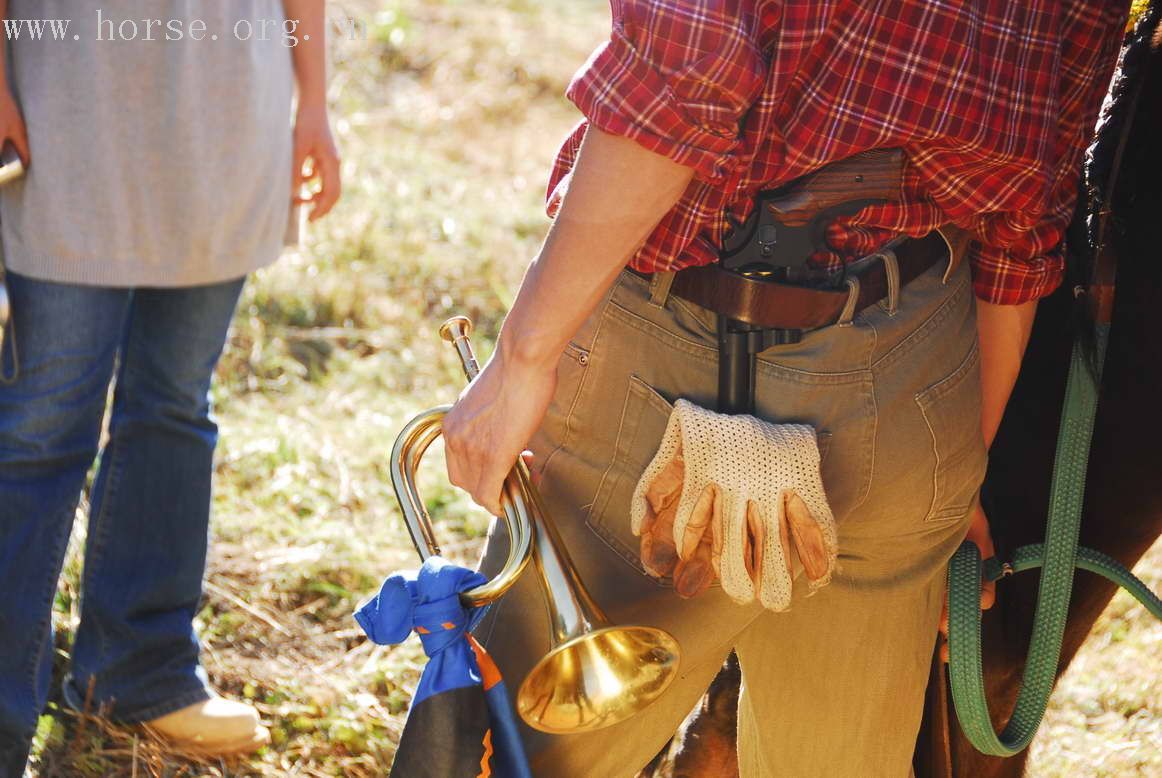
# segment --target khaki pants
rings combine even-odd
[[[555,778],[632,776],[660,750],[698,700],[733,647],[743,671],[738,743],[742,776],[886,776],[908,776],[941,606],[945,565],[964,535],[987,460],[980,431],[979,362],[971,287],[964,268],[942,284],[943,262],[902,290],[896,311],[874,304],[849,323],[812,331],[798,344],[777,346],[760,353],[756,380],[757,414],[768,421],[809,423],[820,432],[823,482],[839,526],[839,571],[830,585],[810,598],[798,584],[791,611],[779,614],[733,603],[717,586],[690,601],[679,599],[668,583],[645,575],[629,525],[630,493],[661,439],[673,401],[681,396],[705,407],[716,408],[717,353],[714,314],[676,298],[652,300],[648,282],[626,272],[569,347],[558,368],[559,387],[532,447],[542,475],[542,493],[583,579],[613,622],[658,626],[671,632],[682,646],[681,675],[659,702],[628,722],[584,735],[550,736],[523,729],[535,775]],[[488,614],[476,631],[515,692],[527,671],[548,649],[549,626],[537,577],[529,572]],[[507,545],[502,528],[494,527],[481,567],[489,575],[499,570]]]

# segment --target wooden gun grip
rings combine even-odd
[[[805,177],[792,189],[782,196],[768,201],[767,206],[780,222],[787,226],[801,226],[806,224],[816,215],[834,206],[850,201],[877,200],[893,201],[899,199],[903,175],[904,153],[901,148],[872,150],[832,163]]]

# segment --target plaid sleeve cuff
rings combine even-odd
[[[736,168],[739,145],[739,123],[742,113],[733,99],[719,104],[682,101],[671,81],[639,53],[621,31],[615,29],[609,42],[600,46],[574,77],[566,94],[594,126],[608,133],[626,137],[648,149],[694,169],[696,177],[712,185],[722,184]],[[757,93],[762,83],[761,74],[752,85],[736,81],[728,88],[733,95],[752,90]],[[710,63],[710,69],[733,72],[755,70],[748,64],[725,68],[719,63]]]
[[[968,256],[971,265],[975,295],[985,302],[1002,305],[1018,305],[1047,296],[1057,289],[1063,281],[1065,265],[1063,251],[1059,248],[1043,255],[1029,259],[1014,259],[1007,251],[986,246],[978,242],[974,242]]]

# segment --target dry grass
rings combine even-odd
[[[271,748],[233,764],[199,761],[163,749],[142,733],[67,713],[55,702],[40,724],[37,769],[42,776],[374,776],[386,773],[422,662],[417,643],[381,649],[363,639],[350,614],[386,573],[414,563],[387,479],[386,458],[396,432],[413,412],[454,398],[462,379],[434,330],[453,311],[476,319],[478,348],[486,354],[523,269],[547,226],[541,205],[549,160],[577,115],[561,96],[569,77],[604,33],[608,14],[603,0],[363,0],[330,4],[331,12],[367,19],[368,41],[335,41],[332,100],[345,161],[346,197],[333,216],[310,235],[305,250],[258,274],[247,290],[221,369],[215,396],[223,433],[219,454],[210,586],[198,620],[206,668],[219,690],[255,703],[274,733]],[[1032,773],[1039,776],[1162,774],[1158,753],[1162,629],[1120,600],[1115,603],[1059,691],[1045,732],[1036,744]],[[425,491],[454,554],[469,561],[479,549],[487,519],[439,479],[437,451]],[[79,523],[56,612],[62,668],[75,623],[83,523]],[[1141,568],[1158,586],[1162,555],[1159,547]]]
[[[1085,645],[1057,686],[1043,725],[1031,747],[1029,774],[1032,778],[1073,778],[1080,776],[1119,778],[1125,776],[1162,777],[1162,625],[1125,592],[1119,592],[1096,624]],[[1162,542],[1158,542],[1137,566],[1135,572],[1156,592],[1162,591]]]

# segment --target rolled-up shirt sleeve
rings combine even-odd
[[[1045,297],[1058,288],[1066,275],[1064,236],[1072,219],[1080,185],[1080,173],[1085,147],[1093,136],[1095,122],[1110,80],[1122,36],[1125,9],[1103,4],[1066,3],[1067,12],[1061,21],[1062,39],[1062,62],[1057,73],[1054,162],[1045,166],[1048,179],[1044,201],[1020,210],[981,214],[973,225],[976,238],[968,257],[972,264],[974,288],[977,298],[994,304],[1017,305]]]
[[[1058,107],[1055,164],[1048,166],[1049,178],[1045,200],[1039,207],[980,215],[974,226],[978,239],[970,253],[976,297],[994,304],[1017,305],[1047,296],[1059,287],[1065,276],[1065,235],[1073,215],[1079,191],[1082,159],[1111,76],[1120,39],[1122,17],[1107,11],[1106,15],[1072,18],[1065,26],[1065,49],[1073,54],[1072,67],[1062,67],[1058,87]]]
[[[1064,277],[1065,269],[1064,249],[1061,240],[1068,221],[1068,216],[1060,221],[1048,219],[1037,228],[1026,232],[1017,244],[1002,247],[986,241],[977,241],[973,243],[968,256],[972,269],[975,295],[984,302],[1003,305],[1018,305],[1045,297],[1057,289]],[[992,232],[986,228],[986,235]]]
[[[610,40],[599,47],[574,77],[566,93],[593,127],[631,139],[648,149],[694,169],[696,177],[712,185],[725,182],[737,164],[742,118],[761,92],[768,66],[754,39],[753,3],[724,0],[611,0],[613,24]]]

